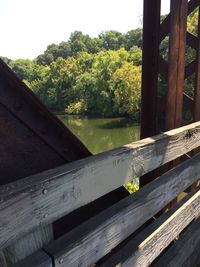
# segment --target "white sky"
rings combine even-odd
[[[59,43],[62,41],[67,41],[72,31],[79,30],[93,37],[98,35],[100,32],[108,30],[116,30],[124,33],[141,25],[143,8],[143,0],[0,0],[0,55],[8,57],[12,59],[21,58],[28,58],[33,59],[43,52],[50,43]],[[162,14],[169,13],[169,0],[162,0]]]

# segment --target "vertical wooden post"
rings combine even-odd
[[[143,54],[142,77],[142,90],[141,113],[141,139],[157,134],[157,95],[158,79],[159,57],[159,47],[160,25],[160,20],[161,0],[153,0],[155,1],[144,0],[143,17]],[[153,179],[154,175],[150,173],[141,177],[140,178],[140,187],[142,187]]]
[[[160,18],[161,0],[153,0],[155,1],[144,0],[143,27],[143,55],[142,78],[142,95],[141,118],[141,138],[146,138],[144,137],[155,135],[157,127],[156,128],[157,112],[157,92],[158,72],[159,50],[159,40]]]
[[[170,130],[181,126],[182,124],[183,100],[185,68],[185,62],[186,40],[187,24],[188,4],[188,0],[171,0],[170,7],[170,33],[169,46],[168,79],[168,85],[166,115],[166,130]],[[176,203],[177,199],[175,199],[163,210],[166,211],[172,206]],[[178,159],[168,166],[169,169],[181,162]]]
[[[196,64],[195,84],[194,99],[194,121],[199,121],[200,119],[200,5],[198,8],[199,15],[198,13],[198,34],[197,39]],[[192,185],[191,189],[194,189],[200,186],[200,178],[197,182]],[[194,153],[198,153],[200,152],[200,148],[197,148],[194,152]]]
[[[199,10],[198,27],[198,42],[197,49],[196,66],[195,88],[194,99],[194,121],[199,121],[200,119],[200,7],[198,8]]]
[[[170,19],[171,17],[170,28],[170,37],[169,54],[168,77],[168,89],[167,98],[166,121],[166,130],[168,130],[181,126],[182,122],[183,97],[184,80],[185,64],[186,33],[187,20],[188,0],[171,0],[171,12]]]
[[[158,78],[159,52],[160,21],[161,0],[153,0],[155,1],[144,0],[143,21],[143,36],[142,75],[142,90],[141,123],[141,133],[140,135],[141,139],[150,136],[157,134],[157,100]],[[154,179],[154,175],[151,173],[140,177],[140,188]]]

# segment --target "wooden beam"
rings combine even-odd
[[[199,14],[198,28],[197,49],[196,67],[195,88],[194,99],[194,121],[199,121],[200,119],[200,13]],[[200,8],[199,7],[199,12],[200,12]]]
[[[170,13],[163,21],[160,26],[160,35],[159,42],[161,43],[169,33],[170,27]]]
[[[167,81],[168,75],[168,64],[160,55],[159,60],[159,71],[162,77]]]
[[[200,146],[200,121],[190,125],[175,129],[166,133],[142,140],[133,143],[113,150],[59,167],[0,187],[0,213],[1,217],[0,224],[0,247],[5,247],[10,243],[31,231],[35,228],[46,225],[82,206],[93,201],[133,179],[135,177],[139,177],[150,171],[163,165]]]
[[[53,240],[53,230],[50,224],[45,227],[40,227],[33,231],[27,235],[23,236],[23,238],[18,240],[11,244],[7,247],[3,249],[4,256],[6,259],[8,264],[8,267],[11,265],[11,266],[32,254],[39,249]],[[0,267],[4,267],[4,265],[0,266]],[[41,234],[41,229],[43,230]]]
[[[112,255],[102,264],[99,265],[102,267],[109,267],[119,265],[125,267],[133,266],[136,267],[142,266],[143,267],[149,266],[161,253],[165,248],[169,246],[172,241],[191,223],[191,221],[197,217],[200,210],[200,191],[191,195],[185,198],[180,202],[175,205],[173,209],[164,214],[157,220],[128,241],[125,245]],[[184,254],[181,248],[181,253],[177,253],[179,258],[187,257],[189,253],[186,250]],[[167,266],[169,262],[165,256],[165,259],[160,266]],[[175,264],[176,265],[169,265],[170,266],[180,266]]]
[[[195,72],[196,66],[196,60],[193,61],[186,66],[185,69],[185,80],[187,78]]]
[[[143,54],[142,77],[142,95],[141,118],[141,138],[148,137],[156,134],[156,128],[157,96],[158,69],[159,45],[160,16],[160,10],[161,0],[155,0],[153,4],[148,0],[144,0],[143,27]]]
[[[55,267],[82,266],[90,266],[104,256],[152,217],[180,193],[184,190],[197,179],[200,172],[200,155],[199,155],[181,164],[177,167],[150,183],[134,194],[129,196],[90,220],[81,225],[77,228],[44,248],[50,255],[54,257],[55,263]],[[200,211],[200,206],[199,204],[200,198],[198,194],[198,211]]]
[[[171,266],[182,267],[190,267],[199,266],[200,262],[200,256],[199,258],[200,252],[200,218],[197,219],[197,220],[193,222],[182,236],[180,236],[179,240],[170,248],[154,266],[155,267]]]
[[[167,107],[166,110],[166,128],[167,130],[175,128],[181,126],[182,122],[183,93],[184,82],[185,62],[186,35],[187,14],[188,10],[188,0],[171,0],[171,12],[170,16],[171,20],[170,25],[170,35],[169,56],[168,79]]]
[[[14,265],[11,266],[13,267],[53,267],[52,261],[51,257],[46,254],[43,250],[39,250],[25,259],[19,262]]]
[[[199,4],[199,0],[190,0],[188,4],[188,15],[192,12],[193,12],[195,8],[197,8]]]
[[[161,43],[169,33],[170,31],[170,14],[168,14],[166,18],[164,20],[160,26],[160,40],[159,42]],[[199,3],[199,0],[190,0],[188,3],[188,10],[187,15],[188,15],[192,12],[193,12],[196,7],[198,7]]]
[[[196,50],[198,45],[198,38],[192,34],[188,32],[187,33],[186,37],[187,45]]]

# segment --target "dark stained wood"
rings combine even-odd
[[[142,96],[141,119],[141,138],[143,138],[157,134],[156,133],[156,128],[157,94],[158,68],[159,44],[160,15],[160,10],[161,0],[155,0],[153,6],[150,0],[144,0],[144,10],[143,19],[144,17],[143,26],[143,56],[142,79]]]
[[[163,78],[167,81],[168,75],[168,63],[161,57],[159,57],[159,72]]]
[[[56,116],[51,113],[47,109],[34,94],[13,72],[0,58],[0,135],[1,139],[0,150],[1,159],[0,168],[0,185],[9,183],[17,180],[61,165],[65,163],[91,155],[91,154],[83,144],[60,122]],[[22,240],[17,241],[18,245],[26,240],[26,245],[21,253],[27,257],[33,248],[36,250],[48,242],[53,239],[53,231],[48,231],[50,226],[46,228],[40,227],[37,232],[37,235],[32,235],[24,240],[22,235]],[[14,263],[16,259],[22,258],[14,244],[0,252],[1,267],[6,267],[8,262],[9,264]],[[49,234],[45,235],[47,231]],[[44,242],[38,242],[42,240]]]
[[[120,263],[120,266],[126,267],[133,266],[135,267],[142,266],[142,267],[149,266],[161,253],[180,233],[183,229],[187,227],[190,222],[197,216],[200,209],[200,191],[197,193],[193,193],[186,197],[178,203],[170,210],[157,219],[156,221],[147,227],[132,238],[129,238],[129,241],[115,252],[112,254],[101,264],[98,266],[105,267],[113,267]],[[189,257],[189,251],[184,251],[180,246],[180,251],[176,250],[178,257],[178,258]],[[168,266],[169,262],[165,256],[165,262],[163,259],[161,266]],[[181,265],[169,265],[171,266],[176,267]],[[191,242],[186,243],[191,245]],[[177,254],[172,254],[175,256]]]
[[[166,114],[166,129],[172,129],[178,127],[182,124],[182,118],[183,96],[184,79],[185,65],[185,58],[186,36],[187,8],[188,4],[188,0],[171,0],[171,12],[170,16],[171,20],[170,25],[170,34],[169,57],[168,80],[167,107]]]
[[[200,171],[200,155],[198,155],[193,158],[181,164],[177,167],[150,183],[134,194],[129,196],[90,220],[86,222],[68,234],[48,245],[45,249],[48,253],[54,257],[55,261],[55,266],[67,267],[70,266],[89,266],[97,261],[104,256],[159,211],[168,203],[181,192],[183,191],[198,178],[198,174]],[[187,218],[192,219],[200,210],[200,190],[197,195],[195,195],[193,204],[189,205],[189,212],[186,208],[187,214]],[[184,217],[181,212],[181,218]],[[185,218],[185,222],[189,222]],[[167,234],[164,238],[168,238]]]
[[[186,66],[185,69],[185,80],[187,78],[195,72],[196,68],[196,60],[193,61]]]
[[[192,98],[185,93],[183,95],[183,101],[184,107],[188,107],[188,108],[191,112],[192,114],[193,110],[194,102],[193,98]]]
[[[195,8],[197,8],[199,4],[199,0],[190,0],[188,4],[188,15],[192,12],[193,12]]]
[[[160,42],[161,44],[162,40],[164,40],[165,37],[169,34],[170,30],[170,14],[168,15],[167,16],[162,23],[160,27]],[[198,0],[190,0],[188,4],[188,16],[193,10],[194,12],[194,10],[197,6],[198,8],[199,2]],[[191,37],[190,35],[189,38]],[[193,39],[192,42],[194,41]]]
[[[158,101],[157,97],[158,81],[159,59],[159,49],[160,27],[160,18],[161,0],[155,0],[153,4],[148,0],[144,0],[143,27],[143,53],[142,76],[142,87],[141,110],[141,139],[157,134],[157,109]],[[140,177],[140,187],[146,184],[149,179],[149,175],[145,175],[144,177]]]
[[[171,267],[192,267],[199,266],[200,264],[200,218],[199,218],[191,224],[186,231],[179,239],[162,257],[155,265],[152,266],[156,267],[164,267],[162,266]]]
[[[0,184],[4,184],[55,167],[59,166],[67,162],[70,162],[91,155],[91,154],[87,149],[65,126],[55,115],[48,111],[48,110],[27,86],[20,80],[18,78],[7,65],[0,59],[0,92],[1,122],[3,124],[0,130],[0,136],[5,139],[3,144],[0,147],[0,152],[4,153],[3,160],[7,160],[8,163],[13,162],[13,155],[15,155],[15,160],[16,164],[9,168],[8,165],[1,164],[1,173]],[[17,136],[11,134],[6,137],[4,132],[1,133],[4,127],[7,127],[7,132],[14,133],[16,128],[20,136]],[[34,147],[37,152],[37,158],[34,154]],[[12,174],[8,171],[12,168]],[[40,154],[37,151],[41,148]],[[20,142],[21,149],[18,147]]]
[[[169,33],[170,29],[170,13],[163,21],[160,26],[160,35],[159,42],[161,43]]]
[[[188,32],[187,31],[186,39],[188,47],[189,46],[196,50],[198,46],[198,41],[197,37],[192,34]]]

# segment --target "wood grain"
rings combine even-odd
[[[170,17],[170,32],[169,45],[168,82],[167,100],[166,107],[166,129],[169,130],[178,127],[182,126],[182,119],[183,97],[184,78],[185,70],[185,60],[186,38],[187,17],[188,7],[188,0],[171,0]]]
[[[180,267],[192,267],[197,266],[200,262],[200,218],[199,218],[191,224],[186,231],[174,245],[169,249],[155,265],[152,266],[157,267],[164,267],[162,266],[171,267],[175,267],[173,266]]]
[[[27,257],[32,254],[40,248],[47,244],[51,241],[53,240],[53,233],[51,225],[42,228],[38,228],[27,235],[11,244],[10,246],[3,249],[4,256],[8,264],[8,266],[11,266],[17,262]],[[0,267],[4,267],[4,265],[0,265]]]
[[[60,266],[64,267],[71,266],[89,266],[96,262],[114,248],[154,215],[186,188],[198,178],[200,170],[200,155],[194,156],[194,158],[184,162],[174,169],[161,176],[134,194],[129,196],[90,220],[81,225],[77,228],[46,247],[45,248],[46,251],[55,258],[55,266]]]
[[[12,266],[13,267],[53,267],[51,257],[47,255],[44,251],[40,250],[39,250],[25,259],[19,262]]]
[[[133,266],[135,267],[140,266],[145,267],[150,265],[161,253],[181,232],[191,221],[197,217],[200,211],[200,190],[196,193],[192,194],[184,199],[179,203],[171,210],[165,214],[160,217],[159,219],[142,231],[102,264],[99,266],[104,267],[110,267],[115,266],[120,263],[120,266],[126,267]],[[181,253],[178,253],[178,258],[188,258],[191,250],[184,250],[180,247]],[[168,266],[168,257],[166,257],[159,266]],[[187,243],[187,247],[192,244],[191,242]],[[176,264],[175,264],[170,266],[181,266]],[[173,247],[171,250],[173,251]],[[178,252],[176,249],[176,253]]]
[[[48,224],[78,208],[94,200],[126,183],[135,177],[139,177],[144,174],[162,165],[199,146],[200,144],[200,121],[196,123],[149,138],[133,143],[117,149],[65,165],[61,167],[32,176],[1,187],[0,188],[0,212],[1,216],[0,225],[0,247],[5,247],[15,240],[33,230],[39,226],[43,226]]]

